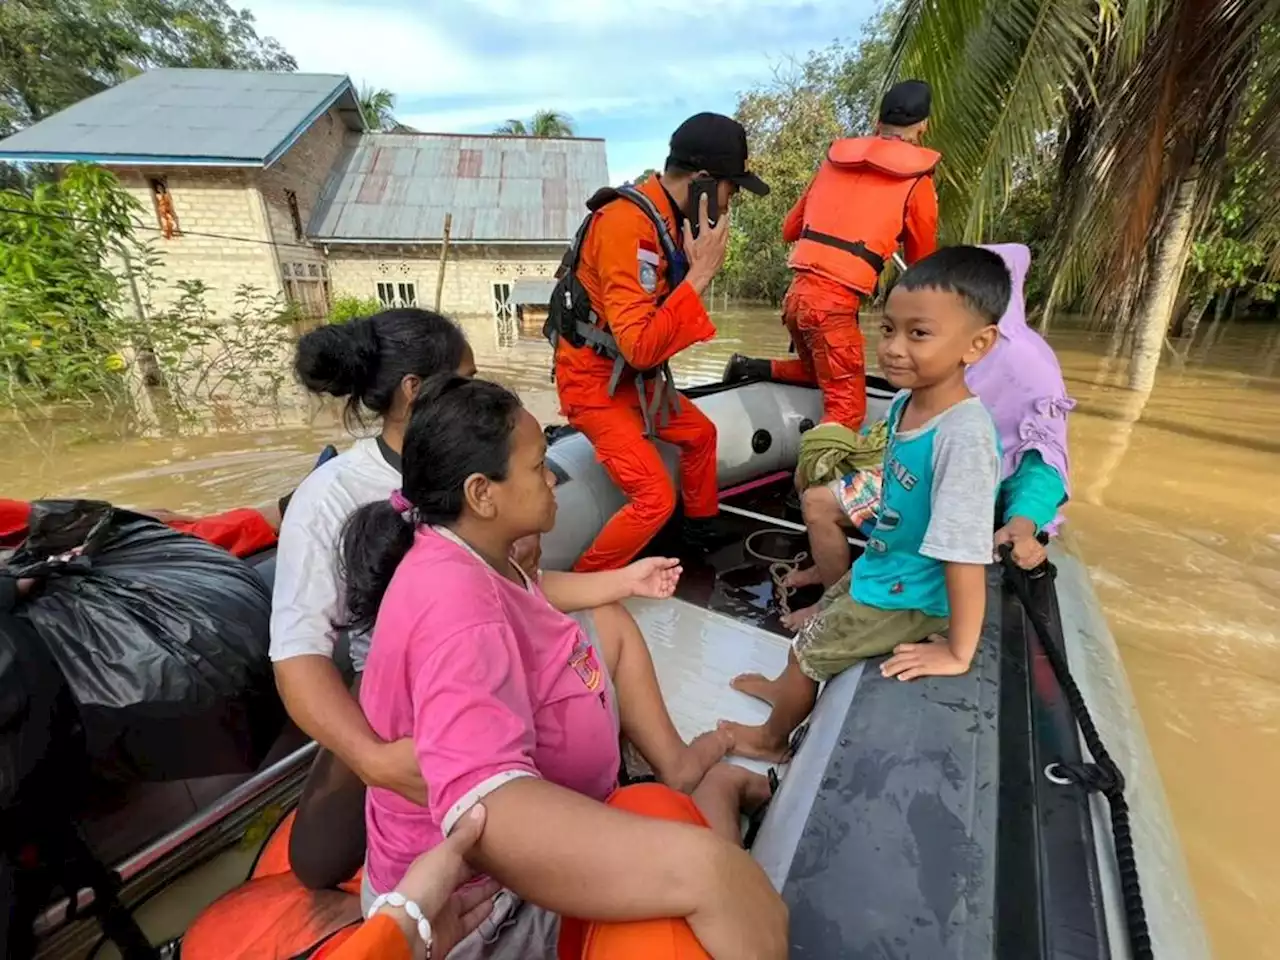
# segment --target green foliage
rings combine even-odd
[[[567,114],[553,110],[539,110],[527,123],[521,119],[510,119],[494,130],[496,134],[515,136],[542,138],[572,137],[576,134],[573,121]]]
[[[1261,161],[1239,163],[1230,171],[1228,184],[1214,210],[1207,228],[1193,244],[1189,264],[1190,295],[1194,303],[1205,304],[1212,298],[1248,289],[1255,300],[1274,301],[1280,288],[1267,269],[1274,254],[1269,248],[1263,235],[1252,228],[1256,207],[1267,202],[1262,188],[1269,175],[1274,176]]]
[[[256,35],[252,13],[234,9],[224,0],[5,0],[0,5],[0,134],[24,127],[149,68],[182,66],[231,69],[294,70],[297,64],[275,40]]]
[[[1052,243],[1058,212],[1056,201],[1059,181],[1056,138],[1045,137],[1033,157],[1015,164],[1011,191],[1006,204],[991,222],[987,235],[991,242],[1025,244],[1032,252],[1032,265],[1026,285],[1027,299],[1032,303],[1040,302],[1047,296],[1052,283]]]
[[[208,287],[199,280],[177,282],[180,295],[171,307],[152,313],[145,327],[146,344],[154,357],[166,389],[164,401],[169,410],[191,421],[213,409],[261,407],[277,404],[281,388],[287,383],[295,313],[278,297],[246,284],[237,288],[229,315],[216,317],[207,306]],[[142,331],[134,329],[134,342],[143,342]]]
[[[143,381],[161,386],[159,404],[175,416],[192,418],[216,405],[259,405],[274,400],[285,380],[295,315],[278,298],[247,286],[238,290],[229,316],[213,316],[207,305],[208,288],[198,281],[179,282],[175,299],[154,280],[164,265],[153,249],[133,239],[133,218],[140,206],[103,167],[72,164],[58,180],[37,184],[30,193],[0,192],[0,403],[30,416],[62,404],[79,404],[98,413],[136,412],[134,404]],[[158,310],[153,303],[162,296],[172,304]]]
[[[1141,314],[1144,325],[1167,323],[1164,306],[1153,314],[1141,305],[1173,302],[1155,288],[1183,274],[1162,267],[1170,252],[1161,248],[1188,202],[1194,205],[1200,240],[1191,275],[1203,283],[1217,261],[1228,274],[1241,264],[1238,243],[1217,243],[1223,210],[1212,205],[1218,186],[1233,179],[1229,143],[1237,139],[1239,159],[1263,159],[1274,168],[1280,139],[1280,94],[1274,37],[1280,17],[1280,0],[1238,3],[1227,0],[1150,0],[1096,3],[1091,0],[904,0],[889,77],[918,76],[933,85],[935,107],[928,142],[943,153],[941,199],[944,239],[978,241],[1026,228],[1038,242],[1053,299],[1062,304],[1076,301],[1124,327]],[[1280,177],[1253,194],[1254,208],[1271,211],[1249,227],[1256,238],[1280,218]],[[1280,268],[1280,228],[1266,242]],[[1245,121],[1259,133],[1242,139],[1236,135]],[[1056,167],[1061,177],[1044,176]]]
[[[346,323],[355,318],[366,317],[379,312],[384,309],[382,303],[375,297],[361,297],[353,295],[340,295],[333,298],[330,310],[326,322],[332,324]]]
[[[1099,27],[1099,3],[1087,0],[905,0],[895,40],[890,73],[898,77],[916,77],[930,82],[935,100],[927,143],[943,153],[939,186],[942,231],[946,242],[980,242],[988,237],[990,221],[1001,211],[1013,188],[1018,165],[1029,161],[1037,152],[1040,137],[1057,129],[1069,107],[1072,82],[1087,74]]]
[[[31,193],[0,192],[0,197],[0,274],[0,385],[12,405],[24,397],[40,401],[52,399],[92,399],[99,395],[116,396],[119,390],[119,365],[112,359],[122,336],[120,317],[121,279],[105,262],[103,254],[131,243],[130,216],[138,206],[107,171],[95,166],[71,166],[61,180],[36,185]]]
[[[386,89],[375,89],[365,86],[360,89],[359,99],[361,111],[366,124],[370,129],[386,132],[396,129],[398,122],[394,114],[395,95]]]
[[[788,211],[802,195],[832,141],[841,137],[864,134],[872,130],[880,83],[888,59],[890,31],[895,7],[887,6],[866,27],[861,41],[852,49],[837,44],[810,54],[807,59],[778,74],[772,82],[741,95],[735,115],[747,131],[751,148],[750,167],[771,185],[771,194],[766,198],[743,197],[734,206],[732,234],[724,273],[736,297],[778,303],[791,280],[787,264],[788,248],[782,239],[782,225]]]

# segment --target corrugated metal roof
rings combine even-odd
[[[0,142],[0,159],[55,162],[88,161],[103,163],[268,166],[322,113],[336,103],[351,130],[364,129],[351,80],[341,75],[166,68],[152,70],[92,96]]]
[[[516,279],[512,285],[510,300],[513,304],[530,305],[548,305],[557,280],[549,278],[522,277]]]
[[[333,172],[309,225],[309,235],[317,241],[406,243],[440,241],[446,214],[452,213],[451,239],[458,242],[569,242],[585,215],[585,199],[609,181],[605,145],[603,140],[424,134],[374,133],[355,137]]]

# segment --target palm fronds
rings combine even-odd
[[[538,110],[529,122],[519,119],[510,119],[495,129],[495,134],[524,137],[553,138],[574,137],[574,128],[572,120],[567,114],[553,110]]]
[[[1061,303],[1082,294],[1112,316],[1132,316],[1148,278],[1157,248],[1172,211],[1194,200],[1195,224],[1203,222],[1227,168],[1232,131],[1238,129],[1250,79],[1266,68],[1280,75],[1274,58],[1258,57],[1259,42],[1280,20],[1279,0],[905,0],[895,42],[891,80],[914,75],[934,87],[935,109],[929,143],[943,151],[941,200],[949,240],[983,240],[994,215],[1007,203],[1018,169],[1028,163],[1046,136],[1057,136],[1060,161],[1059,227],[1051,247],[1055,280],[1051,299]],[[1276,158],[1280,139],[1280,95],[1273,75],[1251,118],[1250,150]],[[1280,241],[1275,208],[1259,212],[1259,228]]]

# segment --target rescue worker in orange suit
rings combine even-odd
[[[795,274],[784,301],[783,320],[790,333],[796,354],[795,359],[761,360],[734,355],[725,371],[726,382],[760,377],[821,387],[825,422],[838,423],[856,431],[866,416],[864,339],[857,320],[861,300],[873,294],[884,266],[902,243],[908,266],[936,250],[938,207],[932,175],[941,155],[918,145],[930,113],[931,89],[922,81],[906,81],[893,86],[884,96],[875,135],[836,141],[806,191],[783,222],[783,239],[795,244],[788,262]]]
[[[630,562],[665,525],[676,509],[675,489],[653,438],[674,444],[680,451],[679,482],[684,511],[682,541],[686,547],[708,547],[716,543],[718,503],[715,426],[692,402],[676,393],[667,363],[680,352],[717,334],[701,298],[724,261],[728,238],[730,201],[740,188],[764,196],[769,188],[747,169],[747,139],[741,124],[724,116],[704,112],[688,119],[673,134],[664,171],[636,186],[601,190],[588,203],[589,214],[565,259],[552,300],[547,332],[556,345],[554,374],[562,410],[572,427],[587,435],[603,468],[629,501],[606,524],[574,568],[581,572],[616,569]]]

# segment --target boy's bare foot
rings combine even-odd
[[[781,586],[785,588],[797,589],[823,583],[818,567],[814,565],[806,568],[795,568],[782,579]]]
[[[776,738],[765,725],[751,726],[731,721],[720,721],[719,728],[729,732],[733,740],[732,753],[737,756],[774,762],[782,762],[786,760],[790,748],[786,737]]]
[[[700,734],[686,747],[678,763],[669,777],[663,778],[667,786],[685,793],[690,793],[702,782],[708,771],[727,755],[733,747],[733,739],[730,731],[719,729]]]
[[[781,617],[780,621],[786,629],[797,632],[810,620],[820,612],[818,604],[814,604]]]
[[[778,693],[777,682],[770,679],[759,673],[747,673],[735,677],[730,684],[731,688],[773,706]]]

